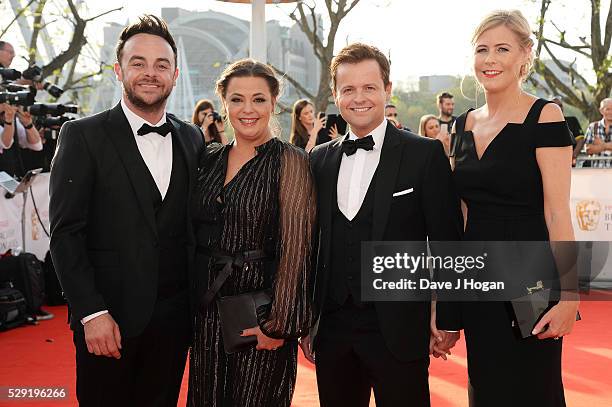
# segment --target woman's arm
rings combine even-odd
[[[308,284],[312,271],[312,258],[316,217],[316,200],[314,184],[309,165],[308,158],[302,151],[288,146],[283,153],[281,164],[281,177],[279,187],[279,250],[277,262],[278,266],[274,280],[273,299],[268,313],[259,319],[261,330],[265,335],[274,338],[297,338],[307,334],[311,324],[311,304]]]
[[[314,122],[314,126],[309,132],[309,138],[305,148],[305,152],[310,152],[316,145],[317,141],[318,133],[325,125],[326,117],[321,118],[317,117]]]
[[[23,126],[25,131],[25,143],[21,147],[30,149],[36,151],[41,151],[43,148],[41,137],[38,131],[34,125],[33,126],[33,121],[30,113],[18,109],[17,114],[19,120]]]
[[[561,242],[575,241],[569,204],[570,197],[572,150],[571,145],[563,147],[548,147],[536,149],[536,158],[542,177],[544,201],[544,215],[552,247],[558,241],[560,250],[567,246]],[[579,303],[576,296],[572,296],[570,291],[562,291],[561,296],[562,300],[548,312],[544,316],[535,327],[533,332],[541,339],[560,337],[568,334],[572,331],[575,321]],[[548,103],[543,109],[540,119],[541,123],[564,121],[563,116],[558,106]],[[557,260],[566,253],[556,253],[557,266],[561,274],[560,278],[562,287],[574,287],[573,283],[565,281],[572,278],[572,274],[562,268],[568,266]]]
[[[7,149],[11,148],[14,140],[15,122],[15,114],[16,110],[13,106],[6,104],[0,104],[0,110],[4,112],[4,122],[0,140],[0,145],[3,149]]]

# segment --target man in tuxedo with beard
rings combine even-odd
[[[190,252],[193,243],[189,221],[189,201],[197,164],[197,155],[203,144],[203,136],[198,128],[166,113],[166,103],[178,76],[176,46],[165,22],[158,17],[146,15],[122,31],[117,47],[114,70],[123,88],[122,100],[113,108],[90,117],[66,123],[62,127],[52,168],[50,184],[51,253],[56,270],[69,304],[76,354],[77,378],[77,396],[81,406],[176,406],[190,338]]]
[[[314,148],[311,153],[311,166],[317,184],[319,216],[319,246],[314,296],[316,327],[300,344],[310,361],[315,361],[320,402],[323,407],[368,406],[372,388],[378,406],[429,406],[428,370],[430,346],[431,302],[365,302],[361,300],[360,273],[361,243],[367,241],[394,241],[459,240],[463,226],[459,202],[452,184],[450,167],[441,143],[397,128],[385,119],[385,104],[391,96],[390,67],[387,58],[376,48],[363,44],[353,44],[346,47],[334,58],[330,67],[334,100],[342,116],[350,126],[348,134]],[[457,340],[459,334],[434,331],[441,341],[439,349],[445,350]]]

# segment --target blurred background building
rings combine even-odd
[[[216,100],[214,92],[215,80],[229,63],[248,56],[250,22],[224,13],[212,11],[196,12],[174,7],[162,9],[162,16],[169,25],[177,45],[178,53],[179,80],[168,105],[169,111],[184,119],[189,119],[197,99],[205,98]],[[309,91],[316,94],[320,78],[320,63],[313,53],[312,46],[297,24],[290,27],[281,26],[277,20],[267,21],[267,62],[289,75],[300,83]],[[109,70],[103,76],[94,96],[92,111],[98,112],[110,107],[120,99],[121,91],[113,72]],[[104,42],[100,54],[101,60],[109,64],[114,62],[115,46],[123,25],[112,23],[104,27]],[[281,98],[289,103],[298,97],[296,90],[285,80],[285,90]]]

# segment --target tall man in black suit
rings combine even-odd
[[[50,184],[51,254],[71,311],[70,325],[74,332],[77,372],[77,396],[81,406],[176,406],[190,337],[190,309],[189,305],[191,230],[189,226],[189,198],[203,137],[200,130],[165,112],[166,103],[178,76],[176,46],[166,24],[158,17],[148,15],[123,30],[117,46],[117,62],[114,69],[123,86],[122,100],[114,108],[87,118],[67,123],[61,129],[57,151],[52,168]]]
[[[342,116],[350,125],[350,131],[345,136],[314,148],[311,154],[311,164],[317,185],[319,216],[319,246],[314,298],[318,328],[302,341],[302,347],[307,357],[315,356],[320,403],[322,407],[349,406],[354,407],[367,406],[373,388],[377,406],[429,406],[428,378],[431,306],[430,302],[383,302],[365,303],[361,301],[360,272],[361,241],[414,241],[459,239],[462,228],[460,205],[452,185],[451,170],[441,143],[397,128],[385,119],[384,107],[391,94],[388,59],[377,49],[364,44],[353,44],[344,48],[334,59],[330,68],[335,102]]]

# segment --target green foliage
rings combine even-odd
[[[409,127],[413,132],[418,132],[420,119],[424,115],[429,114],[438,115],[437,96],[440,92],[412,91],[407,91],[400,88],[393,91],[392,103],[396,105],[398,110],[399,119],[404,126]],[[475,107],[482,104],[484,100],[482,93],[477,92],[477,88],[476,83],[472,77],[468,76],[464,78],[457,77],[455,83],[451,88],[442,90],[451,93],[454,97],[455,104],[454,115],[456,116],[466,111],[471,107]]]

